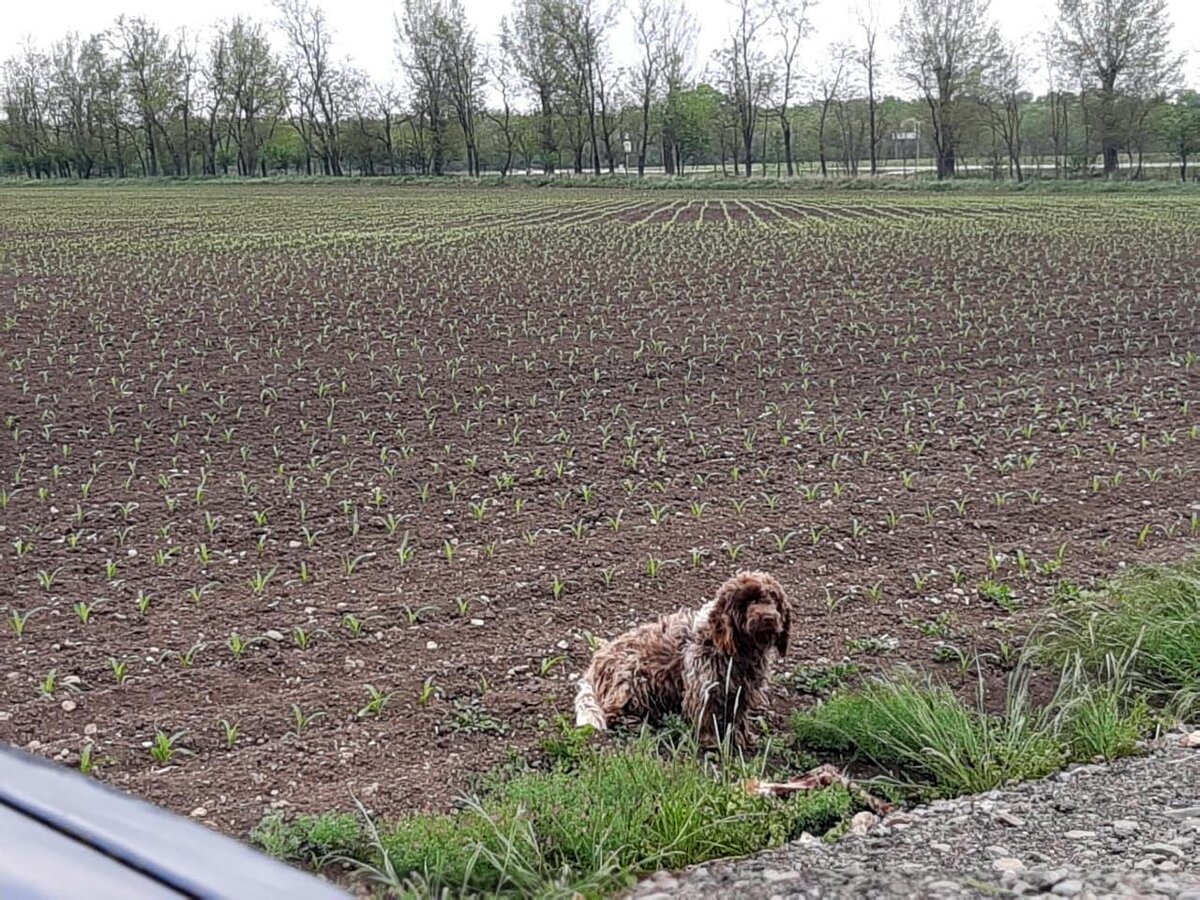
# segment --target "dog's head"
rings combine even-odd
[[[758,572],[743,572],[732,577],[719,589],[709,620],[713,641],[718,650],[729,656],[763,652],[773,645],[782,657],[787,651],[791,618],[789,601],[780,583],[769,574]]]

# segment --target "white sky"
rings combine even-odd
[[[106,29],[119,14],[142,15],[169,31],[182,26],[203,33],[213,22],[240,14],[270,22],[275,16],[268,0],[207,0],[203,3],[153,2],[149,0],[59,0],[51,5],[5,0],[0,23],[0,59],[9,57],[26,39],[45,47],[71,29],[85,36]],[[338,56],[346,55],[376,80],[400,80],[394,64],[392,14],[403,0],[322,0],[334,30]],[[855,0],[823,0],[812,9],[814,31],[802,50],[810,69],[824,58],[828,43],[853,39],[857,34]],[[993,0],[992,12],[1006,38],[1022,41],[1031,54],[1038,55],[1036,36],[1043,31],[1056,6],[1055,0]],[[1167,0],[1176,51],[1185,54],[1184,74],[1187,85],[1200,89],[1200,0]],[[698,69],[703,70],[728,31],[731,6],[724,0],[690,0],[691,9],[701,25],[696,57]],[[501,18],[509,8],[508,0],[462,0],[482,42],[495,44]],[[882,48],[886,66],[890,72],[891,41],[888,33],[899,16],[901,0],[876,0],[882,23]],[[617,63],[632,63],[635,52],[628,15],[623,15],[611,43]],[[903,90],[894,77],[888,77],[883,90]]]

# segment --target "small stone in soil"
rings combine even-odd
[[[1185,854],[1180,848],[1171,844],[1161,843],[1151,843],[1142,848],[1145,853],[1182,858]]]
[[[1077,879],[1067,879],[1056,884],[1051,890],[1052,894],[1059,896],[1073,897],[1083,892],[1084,888],[1083,882]]]
[[[1120,837],[1129,837],[1136,833],[1140,828],[1140,823],[1134,820],[1121,819],[1123,820],[1117,820],[1112,824],[1114,834]]]
[[[992,868],[999,872],[1022,872],[1025,868],[1024,863],[1019,859],[1012,857],[1001,857],[1003,858],[994,859],[992,863]]]

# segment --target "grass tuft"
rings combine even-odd
[[[1074,592],[1066,596],[1037,639],[1040,659],[1063,666],[1076,676],[1100,684],[1113,677],[1113,659],[1121,660],[1121,679],[1132,693],[1145,695],[1148,701],[1184,719],[1200,710],[1200,556],[1171,566],[1137,567],[1098,592]]]
[[[1042,777],[1062,767],[1065,752],[1047,728],[1048,714],[1032,709],[1029,702],[1024,672],[1013,675],[1006,715],[992,716],[961,701],[950,689],[923,676],[907,673],[873,680],[857,691],[839,694],[812,710],[794,715],[793,728],[801,745],[815,751],[857,755],[908,782],[921,781],[933,784],[936,793],[946,796],[987,791],[1012,781]]]

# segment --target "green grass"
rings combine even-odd
[[[871,681],[860,689],[835,694],[828,702],[793,717],[793,729],[801,746],[813,752],[854,756],[880,767],[902,782],[945,797],[984,791],[1012,782],[1045,776],[1070,761],[1109,760],[1135,753],[1139,740],[1165,720],[1187,717],[1200,709],[1200,558],[1170,566],[1137,568],[1096,592],[1059,591],[1056,608],[1035,633],[1007,686],[1003,714],[988,715],[981,697],[971,706],[931,678],[903,672]],[[1057,689],[1051,701],[1038,708],[1030,702],[1029,681],[1037,667],[1043,677],[1057,678]]]
[[[824,834],[856,809],[855,802],[842,786],[781,799],[752,796],[745,789],[746,778],[761,775],[760,762],[729,761],[718,768],[699,755],[691,742],[641,738],[623,750],[605,751],[566,738],[553,751],[557,761],[550,771],[527,771],[493,783],[456,814],[416,815],[378,825],[357,817],[341,815],[264,819],[253,838],[273,855],[314,867],[342,861],[392,894],[482,894],[516,896],[602,896],[631,883],[635,877],[664,868],[678,868],[716,858],[753,853],[797,837],[804,831]]]
[[[1135,568],[1098,592],[1068,592],[1036,637],[1042,661],[1068,668],[1076,678],[1102,682],[1109,679],[1114,670],[1113,660],[1121,660],[1121,676],[1132,693],[1144,694],[1151,703],[1185,719],[1200,710],[1200,556],[1174,565]]]
[[[918,782],[934,786],[936,793],[946,796],[986,791],[1012,781],[1042,777],[1062,767],[1066,753],[1051,731],[1048,714],[1030,707],[1023,671],[1015,675],[1008,694],[1008,707],[1002,716],[993,716],[960,700],[950,689],[925,677],[906,672],[871,681],[859,690],[838,694],[826,703],[793,717],[793,727],[801,746],[818,752],[855,755],[892,773],[911,786]]]

